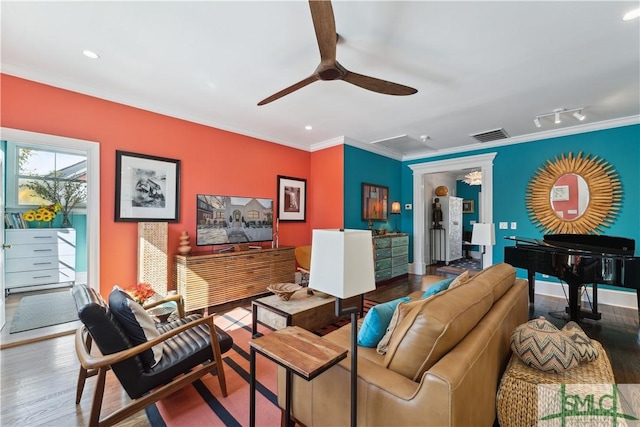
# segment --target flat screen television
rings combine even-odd
[[[197,194],[197,203],[196,246],[202,246],[228,244],[265,242],[273,240],[273,199]]]

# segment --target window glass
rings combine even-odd
[[[42,150],[22,147],[16,149],[18,169],[17,183],[18,206],[43,205],[54,201],[45,199],[34,191],[25,185],[29,183],[38,183],[52,185],[54,177],[58,179],[60,186],[64,186],[64,182],[78,182],[86,193],[86,179],[87,167],[86,156],[77,154]],[[76,207],[86,207],[86,201],[82,201]]]

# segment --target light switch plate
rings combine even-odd
[[[506,222],[500,222],[499,225],[499,229],[508,229],[508,223]]]
[[[511,222],[510,224],[510,228],[513,230],[517,229],[517,223],[515,222]]]

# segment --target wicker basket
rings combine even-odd
[[[559,374],[540,371],[524,364],[516,354],[512,355],[501,381],[497,396],[497,408],[498,420],[501,426],[510,427],[517,426],[530,427],[538,424],[538,414],[537,385],[542,384],[614,384],[615,380],[610,362],[604,350],[598,341],[590,340],[599,352],[598,358],[592,362],[583,362],[578,366]]]

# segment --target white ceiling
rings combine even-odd
[[[302,1],[102,2],[2,2],[2,72],[309,151],[344,141],[368,148],[372,144],[393,157],[405,159],[472,148],[479,143],[469,135],[503,127],[512,140],[536,139],[560,130],[567,132],[614,123],[637,123],[640,112],[640,20],[622,21],[623,14],[639,6],[638,1],[474,2],[333,1],[337,31],[341,37],[336,58],[348,70],[418,88],[418,94],[402,97],[377,94],[341,81],[316,82],[270,104],[258,107],[256,102],[312,74],[320,59],[308,4]],[[584,107],[585,121],[580,123],[569,114],[563,115],[563,123],[557,126],[550,117],[542,119],[542,128],[536,128],[532,119],[555,109]],[[100,53],[100,60],[90,60],[80,53],[84,48]],[[423,144],[421,134],[430,136]]]

